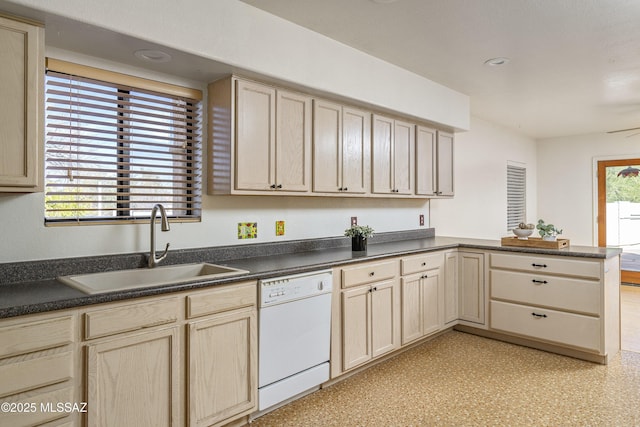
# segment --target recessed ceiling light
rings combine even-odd
[[[134,52],[134,55],[138,58],[145,61],[159,63],[163,63],[171,61],[172,57],[168,53],[158,50],[139,50]]]
[[[489,59],[484,62],[485,65],[490,66],[501,66],[505,65],[510,62],[510,59],[505,57],[498,57],[490,59]]]

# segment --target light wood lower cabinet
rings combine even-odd
[[[443,303],[444,321],[445,325],[452,323],[458,320],[458,294],[459,296],[458,287],[458,251],[449,251],[445,253],[444,276],[444,292]]]
[[[182,419],[183,394],[180,385],[180,358],[179,327],[174,327],[136,334],[87,345],[87,402],[89,410],[87,418],[87,426],[179,426],[183,424]]]
[[[152,297],[136,302],[114,303],[88,310],[83,314],[85,326],[83,335],[86,370],[86,395],[88,411],[86,421],[88,426],[220,426],[247,415],[257,409],[257,289],[255,280],[220,286],[170,297]]]
[[[401,292],[402,344],[404,345],[423,337],[439,331],[443,327],[442,299],[444,288],[443,266],[444,262],[444,256],[441,252],[434,254],[427,254],[403,258],[401,262],[401,270],[403,275],[401,279]]]
[[[459,319],[465,321],[481,325],[485,325],[485,307],[486,303],[485,299],[484,260],[484,253],[458,251],[458,260],[459,300]]]
[[[338,371],[343,372],[360,365],[400,347],[400,293],[398,275],[398,260],[388,261],[366,263],[341,269],[340,280],[341,286],[333,286],[339,293],[339,331],[333,336],[341,338],[333,350],[336,358],[332,358],[332,364],[341,361]],[[342,350],[339,356],[335,354],[336,347]]]
[[[503,333],[591,353],[601,356],[597,361],[605,361],[608,356],[617,352],[620,348],[619,297],[620,269],[618,256],[607,260],[551,256],[542,256],[535,254],[515,254],[491,253],[490,258],[490,310],[491,316],[490,329]]]
[[[80,373],[77,361],[75,315],[71,312],[30,316],[26,318],[7,319],[0,321],[0,402],[8,406],[0,412],[0,426],[22,427],[38,425],[54,421],[71,423],[79,421],[80,412],[65,411],[65,404],[80,403],[81,399],[78,390],[79,377]]]
[[[255,307],[249,307],[189,323],[188,347],[189,351],[188,390],[189,426],[210,426],[253,411],[256,406],[257,383],[256,378],[257,368],[257,315]]]

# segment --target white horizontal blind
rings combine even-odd
[[[172,219],[199,220],[201,215],[201,197],[202,191],[201,104],[199,100],[155,92],[130,86],[61,73],[49,70],[46,77],[45,204],[45,219],[46,223],[129,221],[149,217],[152,206],[157,203],[163,204]]]
[[[526,221],[526,168],[512,165],[507,165],[507,229],[510,230],[517,227],[521,223]]]

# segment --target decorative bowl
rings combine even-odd
[[[528,240],[528,238],[534,231],[534,229],[527,229],[515,228],[514,227],[513,232],[518,238],[519,239],[524,240]]]

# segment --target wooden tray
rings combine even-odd
[[[514,236],[509,237],[503,237],[501,240],[501,244],[504,246],[533,247],[535,248],[554,249],[559,249],[569,247],[570,241],[569,239],[561,239],[559,238],[555,241],[546,241],[539,237],[530,237],[526,240],[521,240]]]

